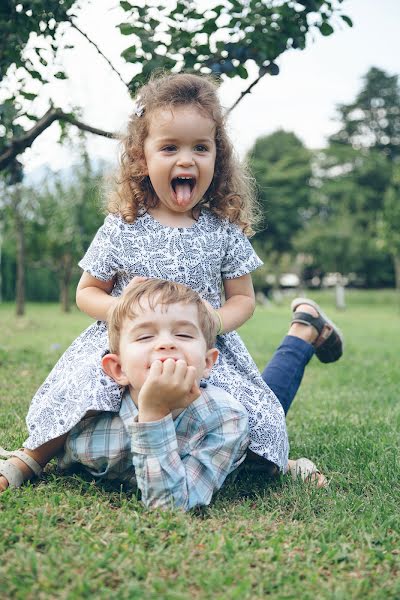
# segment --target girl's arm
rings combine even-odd
[[[221,333],[229,332],[239,327],[251,317],[255,309],[255,295],[250,273],[234,279],[224,279],[225,302],[221,308],[217,311],[222,319],[223,329]]]
[[[82,275],[77,287],[76,298],[76,303],[80,310],[97,320],[107,321],[107,317],[110,310],[117,302],[118,298],[110,296],[112,290],[114,285],[114,280],[104,281],[97,279],[85,271]]]

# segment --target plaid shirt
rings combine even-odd
[[[116,480],[137,486],[140,490],[143,503],[148,507],[178,507],[188,510],[198,505],[209,505],[214,492],[220,488],[228,475],[243,462],[248,444],[248,421],[246,409],[222,389],[209,385],[202,392],[200,397],[178,415],[174,421],[171,414],[158,421],[142,423],[137,421],[138,411],[128,391],[124,393],[119,414],[107,412],[86,418],[73,428],[67,438],[64,455],[59,460],[60,468],[67,468],[76,463],[81,464],[96,478]]]

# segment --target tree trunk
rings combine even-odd
[[[398,292],[400,292],[400,255],[393,255],[394,266],[395,274],[395,287]]]
[[[345,299],[345,288],[343,280],[343,278],[340,274],[337,279],[335,288],[335,292],[336,308],[339,310],[345,310],[346,306]]]
[[[17,263],[16,288],[16,316],[22,316],[25,312],[25,239],[24,222],[19,210],[19,203],[17,199],[15,207],[15,226],[16,234],[17,256],[16,255]],[[19,190],[15,193],[19,194]]]
[[[63,313],[64,312],[70,312],[70,306],[69,291],[72,275],[72,256],[68,253],[62,257],[62,266],[60,280],[60,300]]]

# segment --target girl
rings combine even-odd
[[[119,411],[122,389],[101,370],[101,358],[107,349],[107,315],[126,286],[134,286],[140,278],[154,277],[183,283],[198,291],[214,314],[220,357],[211,374],[210,383],[225,389],[245,405],[249,416],[251,455],[271,464],[275,470],[284,471],[288,468],[288,443],[283,405],[287,410],[299,386],[304,368],[315,351],[325,363],[338,359],[341,353],[341,339],[336,329],[321,312],[318,306],[308,301],[299,301],[290,334],[262,376],[235,330],[253,314],[255,303],[250,273],[262,264],[247,239],[256,218],[256,208],[247,177],[235,159],[226,131],[222,109],[217,96],[216,84],[209,78],[186,74],[156,76],[142,88],[123,143],[120,172],[115,192],[109,199],[107,216],[80,264],[84,271],[77,289],[77,305],[97,321],[78,337],[61,358],[32,400],[27,419],[29,436],[24,445],[28,465],[15,458],[11,459],[27,479],[33,473],[32,458],[42,466],[63,447],[66,434],[90,411]],[[279,393],[280,402],[267,384],[267,380]],[[0,478],[0,486],[7,487],[7,478]],[[221,285],[224,289],[225,301],[221,302]]]

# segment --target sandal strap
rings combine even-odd
[[[43,470],[40,464],[30,456],[22,450],[8,451],[0,447],[0,456],[7,458],[15,457],[19,459],[27,465],[31,470],[35,476],[40,477],[43,471]]]
[[[289,469],[292,479],[297,480],[295,479],[299,478],[305,482],[311,475],[316,474],[320,474],[320,472],[314,463],[310,460],[306,458],[301,458],[296,460],[292,466]]]
[[[323,329],[327,322],[319,315],[316,317],[308,313],[298,311],[293,314],[292,323],[300,323],[305,325],[312,326],[316,329],[319,335],[320,335]]]
[[[0,460],[0,475],[4,476],[8,480],[9,487],[16,488],[21,487],[25,480],[24,476],[20,469],[14,464],[7,461]]]

